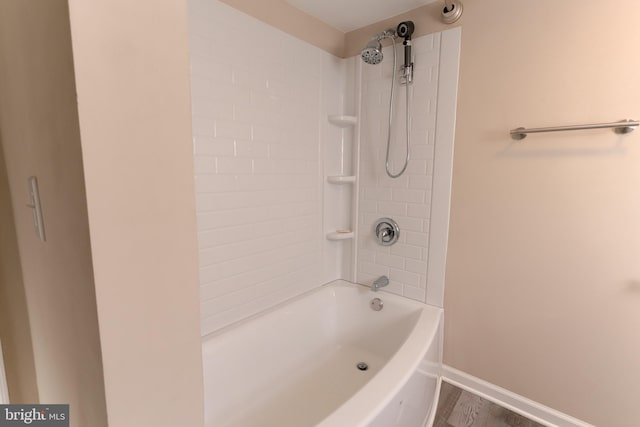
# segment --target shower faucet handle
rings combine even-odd
[[[389,246],[395,244],[398,240],[400,232],[398,224],[392,219],[388,218],[380,218],[374,225],[375,229],[375,233],[377,238],[378,243],[383,246]]]

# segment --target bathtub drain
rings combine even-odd
[[[360,371],[364,371],[368,370],[368,364],[364,362],[359,362],[356,366]]]

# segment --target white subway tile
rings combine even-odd
[[[243,224],[247,224],[261,220],[266,221],[276,219],[280,219],[284,220],[292,217],[303,216],[311,214],[317,215],[318,206],[314,203],[306,201],[267,207],[256,214],[255,208],[246,208],[204,213],[198,212],[198,230],[202,231],[228,227]],[[255,219],[258,214],[260,219]]]
[[[290,245],[284,245],[276,249],[234,259],[229,261],[217,263],[211,266],[207,266],[201,267],[201,283],[205,283],[234,276],[252,270],[267,266],[271,264],[281,262],[289,258],[294,257],[302,253],[315,251],[316,245],[312,242],[303,242]]]
[[[251,140],[251,127],[249,124],[223,120],[215,120],[215,138],[231,138],[236,139]]]
[[[383,202],[378,202],[378,207],[377,211],[380,215],[385,216],[392,216],[396,215],[407,216],[407,203]]]
[[[271,264],[264,267],[242,273],[238,275],[223,279],[203,284],[201,287],[201,300],[211,299],[231,292],[256,285],[266,281],[281,278],[287,272],[293,271],[299,268],[308,268],[317,261],[313,258],[314,253],[310,253],[290,258],[280,263]]]
[[[293,94],[290,88],[292,86],[286,81],[274,78],[272,78],[267,81],[267,92],[271,95],[281,96],[285,97],[295,95],[295,91]],[[312,87],[306,86],[308,87],[298,88],[297,93],[302,96],[309,96],[311,91],[315,89],[312,84]]]
[[[252,106],[263,109],[270,110],[282,110],[283,106],[283,102],[280,97],[266,93],[266,92],[254,90],[250,92],[250,101]]]
[[[257,73],[253,70],[251,70],[236,66],[234,66],[232,70],[232,76],[233,84],[239,86],[255,90],[267,91],[267,81],[262,73]]]
[[[194,116],[212,118],[212,119],[233,120],[233,106],[231,105],[213,100],[208,97],[199,96],[197,97],[193,97],[192,102],[192,112]]]
[[[253,174],[271,174],[276,171],[273,160],[266,158],[262,158],[258,159],[253,159]]]
[[[397,295],[402,296],[403,294],[403,283],[391,280],[390,281],[389,285],[383,288],[383,292],[388,292]]]
[[[412,217],[424,219],[425,218],[429,218],[430,214],[430,205],[425,203],[421,204],[407,204],[407,216]]]
[[[197,174],[203,174],[216,173],[217,171],[216,163],[217,159],[214,157],[206,157],[202,156],[194,159],[194,172]]]
[[[279,234],[282,225],[282,221],[266,221],[264,222],[259,222],[209,231],[199,231],[198,235],[199,247],[202,249],[238,242],[248,241],[257,238]],[[315,226],[316,218],[312,215],[287,219],[287,230],[294,231],[303,231],[311,229]]]
[[[402,189],[410,188],[409,183],[409,174],[404,174],[397,178],[392,178],[388,177],[385,172],[385,174],[378,175],[377,180],[377,185],[381,187],[390,188],[404,188]]]
[[[364,188],[364,200],[388,201],[392,200],[392,190],[389,188]]]
[[[418,246],[424,248],[428,246],[428,234],[424,233],[411,231],[404,233],[405,238],[405,242],[410,245]]]
[[[423,302],[427,301],[426,300],[426,290],[423,288],[419,288],[411,286],[404,286],[403,291],[403,296],[404,296],[411,299]]]
[[[405,267],[406,271],[407,271],[419,274],[424,276],[427,272],[427,263],[423,261],[416,260],[410,259],[406,259],[405,262]]]
[[[193,131],[194,135],[205,136],[213,136],[215,132],[215,121],[213,118],[201,117],[195,117],[195,115],[192,119],[192,123]]]
[[[229,105],[236,105],[240,104],[245,105],[251,105],[252,98],[250,89],[243,87],[230,84],[221,84],[214,81],[210,97],[216,101],[225,103]]]
[[[199,247],[203,249],[231,243],[238,241],[242,241],[249,240],[256,235],[256,228],[254,224],[233,227],[229,227],[213,231],[199,231],[198,236]]]
[[[420,275],[402,270],[394,268],[390,268],[389,273],[389,278],[395,281],[400,282],[406,285],[418,287],[420,286]]]
[[[429,160],[433,159],[434,155],[434,145],[418,145],[412,148],[412,152],[411,154],[413,159],[422,159]],[[427,139],[426,134],[424,139],[426,144]]]
[[[415,189],[432,189],[432,175],[409,175],[409,187]]]
[[[398,256],[410,258],[420,260],[422,256],[421,248],[416,246],[408,245],[400,243],[397,243],[391,247],[391,254]]]
[[[417,55],[434,49],[434,39],[435,41],[434,35],[429,35],[425,36],[419,37],[412,41],[413,45],[413,52]],[[422,55],[420,55],[420,56],[422,60]]]
[[[235,152],[235,144],[233,139],[228,139],[209,137],[196,135],[194,138],[194,151],[196,156],[233,156]]]
[[[268,157],[269,153],[269,146],[264,143],[257,143],[249,141],[236,140],[236,150],[235,155],[238,157],[263,158]]]
[[[249,191],[198,194],[196,198],[198,212],[219,211],[249,207],[262,208],[269,206],[279,205],[296,202],[311,200],[313,196],[305,189],[298,189],[284,190],[281,189],[277,190]],[[259,213],[257,213],[255,218],[259,219]]]
[[[193,57],[201,55],[204,56],[213,56],[212,44],[210,39],[200,35],[192,32],[189,36],[189,43],[192,54],[192,61]]]
[[[191,74],[194,76],[205,78],[217,84],[231,84],[232,80],[232,75],[229,67],[225,64],[221,64],[213,57],[208,57],[204,55],[192,55],[191,60]]]
[[[425,190],[401,189],[393,189],[392,196],[392,200],[398,202],[421,203],[425,201]]]
[[[217,192],[232,191],[236,190],[236,177],[232,175],[203,174],[195,176],[195,185],[196,193],[206,193]]]
[[[375,262],[385,266],[392,267],[396,269],[404,269],[404,265],[405,259],[402,257],[397,256],[383,253],[376,253],[375,258]]]
[[[367,262],[360,262],[358,266],[360,272],[368,274],[374,276],[389,275],[389,268],[385,266],[379,264]]]
[[[217,160],[217,172],[223,174],[247,174],[252,173],[252,163],[251,159],[246,158],[224,157],[219,157]]]
[[[375,263],[376,257],[376,253],[375,251],[361,250],[359,254],[359,260],[372,263]]]
[[[202,97],[207,97],[211,96],[213,89],[213,83],[207,78],[191,74],[191,89],[193,94],[197,94],[197,96]]]
[[[377,213],[373,213],[361,212],[360,215],[361,219],[360,223],[362,232],[367,232],[367,230],[371,230],[373,229],[373,225],[380,217],[381,216]]]
[[[427,249],[426,247],[421,249],[421,258],[423,261],[427,261],[428,257],[428,247]]]
[[[249,241],[236,242],[225,245],[204,249],[200,251],[200,266],[204,267],[235,259],[246,257],[270,250],[274,247],[290,245],[296,243],[308,241],[312,238],[310,230],[300,230],[296,232],[291,231],[285,232],[272,236],[258,237]]]
[[[282,130],[274,127],[254,125],[252,129],[252,140],[257,141],[268,143],[279,143],[282,139]]]
[[[395,219],[399,225],[402,231],[408,231],[423,232],[423,219],[419,218],[397,216],[393,219]]]
[[[375,200],[361,200],[359,204],[359,208],[361,212],[376,213],[378,204]]]

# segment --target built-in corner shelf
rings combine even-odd
[[[358,121],[357,116],[347,115],[327,115],[328,121],[333,125],[340,128],[354,128]],[[356,179],[356,175],[331,175],[326,177],[327,183],[335,185],[355,185]],[[326,238],[330,241],[341,241],[354,239],[354,232],[349,229],[339,229],[327,233]],[[336,190],[325,191],[325,198],[328,193],[331,198],[332,203],[345,203],[343,196],[347,195],[347,192],[338,191]],[[344,154],[341,156],[339,164],[336,164],[338,159],[337,153],[332,153],[329,158],[329,166],[327,169],[336,171],[336,166],[343,165],[344,159]],[[354,137],[354,132],[348,131],[346,136],[343,132],[342,138],[332,145],[334,148],[338,142],[342,145],[342,150],[344,150],[344,144]],[[353,223],[353,218],[334,218],[331,222],[335,225],[336,223],[348,227],[349,222]],[[350,192],[352,198],[356,190]]]
[[[329,122],[336,126],[344,128],[354,126],[358,121],[356,116],[344,115],[329,115],[328,118]]]
[[[340,175],[338,176],[327,176],[327,181],[332,184],[344,185],[345,184],[351,184],[355,183],[357,177],[353,176],[346,176]]]
[[[345,240],[352,239],[354,236],[354,232],[349,230],[338,230],[340,231],[331,232],[327,234],[327,239],[333,241]]]

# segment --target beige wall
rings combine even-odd
[[[510,128],[588,123],[640,118],[640,57],[632,52],[640,43],[637,21],[640,16],[640,3],[634,0],[617,1],[614,7],[605,2],[563,1],[465,1],[450,234],[446,288],[446,319],[445,363],[602,427],[636,427],[637,398],[640,394],[640,339],[640,166],[640,130],[622,138],[608,130],[536,135],[516,144],[507,136]]]
[[[307,14],[292,6],[285,0],[220,0],[233,7],[264,22],[295,36],[336,56],[343,57],[344,51],[344,33]],[[259,48],[260,41],[256,39],[256,48]],[[242,28],[237,30],[241,32]]]
[[[38,396],[33,351],[25,291],[22,276],[18,251],[18,246],[14,224],[11,201],[3,151],[0,143],[0,298],[0,337],[11,403],[38,403]]]
[[[40,401],[44,403],[69,403],[71,407],[71,426],[106,426],[105,404],[97,320],[77,115],[68,9],[65,0],[43,0],[37,1],[5,0],[0,4],[0,133],[5,155],[31,328],[35,363]],[[38,175],[48,241],[44,243],[37,238],[33,228],[32,212],[27,206],[27,178],[31,175]]]
[[[465,14],[453,25],[447,25],[442,22],[441,17],[441,13],[443,6],[443,1],[439,1],[417,8],[413,10],[367,26],[347,33],[345,35],[345,40],[344,57],[349,57],[360,54],[362,50],[376,33],[377,34],[389,28],[395,29],[400,22],[410,20],[414,22],[415,26],[414,38],[440,31],[457,26],[464,23]]]
[[[414,36],[418,37],[452,27],[443,23],[441,19],[441,12],[443,4],[439,1],[420,7],[410,11],[350,32],[344,33],[292,6],[285,0],[219,0],[241,11],[330,53],[336,56],[344,58],[360,54],[361,50],[370,40],[372,36],[388,28],[395,28],[400,21],[413,20],[416,25]],[[455,24],[458,25],[464,22],[462,18]]]
[[[112,427],[203,426],[203,395],[198,303],[198,276],[191,132],[187,15],[187,1],[130,0],[70,0],[70,12],[84,165],[109,422]]]

